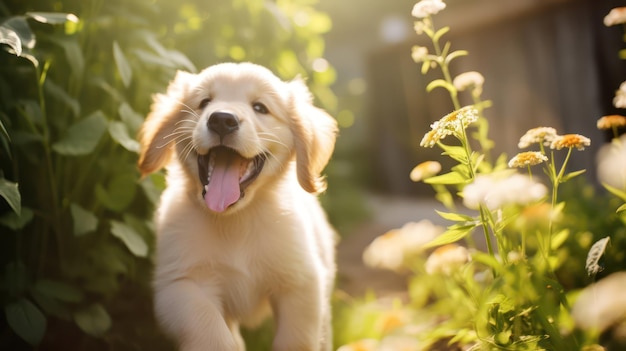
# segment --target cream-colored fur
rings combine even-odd
[[[175,338],[181,350],[189,351],[212,350],[244,350],[245,346],[239,332],[240,323],[257,324],[271,307],[277,327],[272,350],[299,351],[330,350],[332,345],[330,298],[335,272],[334,255],[334,233],[315,195],[326,187],[320,174],[333,152],[336,130],[335,120],[323,111],[312,106],[310,93],[302,81],[283,82],[263,67],[248,63],[238,64],[226,63],[210,67],[198,74],[179,72],[165,94],[157,95],[150,114],[140,132],[141,150],[139,166],[144,175],[167,166],[167,187],[162,196],[156,217],[157,233],[157,249],[154,282],[156,315],[163,329]],[[226,145],[248,159],[260,154],[267,155],[263,169],[258,176],[244,191],[243,197],[222,212],[209,209],[203,199],[203,186],[198,175],[198,157],[219,144]],[[208,127],[208,119],[214,112],[227,112],[237,116],[240,125],[236,131],[221,137]],[[267,112],[258,109],[258,103],[267,108]]]

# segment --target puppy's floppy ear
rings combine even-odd
[[[290,117],[290,129],[294,136],[298,180],[303,189],[311,193],[323,192],[326,188],[326,183],[321,173],[328,162],[333,152],[337,133],[337,122],[323,110],[312,105],[312,96],[302,79],[298,78],[288,84],[292,95]]]
[[[174,79],[169,85],[166,94],[157,94],[154,99],[150,112],[140,130],[138,136],[141,146],[138,164],[140,172],[144,176],[158,170],[166,165],[171,157],[175,143],[170,138],[176,126],[176,122],[182,111],[186,109],[184,101],[191,81],[195,75],[182,71],[178,71]]]

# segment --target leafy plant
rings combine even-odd
[[[92,350],[171,349],[172,345],[161,336],[152,316],[150,284],[153,243],[152,211],[165,182],[161,173],[141,180],[135,166],[139,147],[135,136],[148,110],[152,94],[163,90],[177,69],[192,71],[218,61],[231,60],[254,60],[266,64],[288,79],[298,74],[309,76],[320,98],[332,107],[334,97],[327,88],[333,78],[332,68],[312,70],[312,61],[322,59],[323,43],[320,34],[328,29],[328,18],[312,9],[308,1],[263,2],[259,0],[186,2],[148,1],[42,1],[31,0],[0,5],[0,190],[0,298],[5,322],[11,332],[0,335],[0,349],[87,349]],[[300,12],[313,16],[307,23],[297,24],[285,14]],[[238,21],[245,18],[246,22],[227,28],[229,18]]]

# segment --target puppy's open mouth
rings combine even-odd
[[[220,146],[212,149],[205,155],[198,155],[198,167],[200,180],[203,185],[203,197],[208,208],[216,212],[222,212],[245,195],[245,190],[256,178],[260,173],[264,165],[266,158],[266,154],[260,154],[251,159],[245,158],[233,149],[226,147]]]

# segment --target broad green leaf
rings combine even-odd
[[[44,87],[47,93],[48,93],[57,100],[69,107],[74,117],[79,117],[80,113],[81,106],[77,99],[70,96],[67,91],[50,79],[47,79],[44,84]]]
[[[35,37],[32,31],[29,26],[25,16],[15,16],[8,19],[0,24],[0,28],[2,28],[5,35],[12,32],[11,37],[14,34],[19,42],[19,55],[18,50],[14,50],[18,56],[22,56],[22,55],[26,49],[33,49],[35,45]],[[11,45],[9,42],[13,40],[14,39],[5,39],[9,41],[4,43]]]
[[[70,211],[72,216],[73,224],[73,232],[74,236],[81,236],[88,233],[95,231],[97,227],[98,223],[98,218],[92,213],[84,209],[76,204],[70,204]]]
[[[468,180],[460,174],[456,172],[450,172],[445,174],[432,177],[426,179],[422,182],[429,184],[437,184],[451,185],[464,184]]]
[[[474,222],[474,218],[470,216],[462,214],[454,213],[443,212],[438,210],[435,210],[436,213],[443,218],[449,220],[457,222]]]
[[[22,46],[21,41],[19,37],[16,32],[6,27],[0,26],[0,44],[5,44],[10,46],[16,56],[21,56],[22,50]]]
[[[466,226],[454,226],[450,227],[447,231],[443,233],[428,243],[423,247],[430,248],[434,247],[448,244],[456,242],[464,238],[472,232],[476,225],[468,225]]]
[[[564,229],[559,232],[553,235],[551,241],[551,249],[554,250],[558,249],[565,242],[569,236],[570,233],[568,229]]]
[[[438,79],[431,81],[427,86],[425,91],[430,92],[436,88],[440,87],[445,89],[449,91],[451,93],[456,94],[456,88],[451,84],[442,79]]]
[[[7,213],[0,218],[0,224],[11,229],[15,231],[19,230],[25,227],[29,223],[30,223],[34,216],[34,214],[32,210],[23,206],[20,210],[20,215],[14,212]]]
[[[602,183],[603,186],[610,192],[614,195],[625,201],[626,201],[626,191],[611,186],[605,183]]]
[[[69,21],[74,22],[78,22],[78,18],[73,14],[68,13],[52,12],[27,12],[25,15],[41,23],[45,23],[53,25],[59,24],[63,24]]]
[[[113,41],[113,53],[115,62],[121,79],[125,87],[129,87],[132,77],[132,70],[130,65],[126,57],[120,47],[117,41]]]
[[[34,288],[37,291],[45,295],[64,302],[75,303],[81,302],[85,297],[82,292],[76,288],[67,284],[60,282],[47,279],[41,279],[35,283]]]
[[[21,197],[18,186],[18,183],[11,182],[4,178],[0,176],[0,196],[6,200],[8,204],[15,213],[19,216],[21,212]]]
[[[126,224],[122,222],[111,220],[111,233],[122,241],[127,247],[135,256],[142,257],[147,257],[148,253],[148,247],[146,243],[142,237],[133,228]]]
[[[96,198],[107,208],[116,212],[120,212],[127,208],[133,200],[135,196],[137,188],[137,174],[134,172],[128,171],[115,175],[105,187],[101,184],[96,184],[95,189]]]
[[[120,118],[124,123],[127,127],[131,135],[136,135],[142,124],[143,124],[144,120],[143,116],[136,112],[130,105],[124,102],[119,105],[118,112]]]
[[[127,150],[135,153],[139,153],[140,147],[139,143],[135,139],[130,137],[128,130],[126,126],[123,122],[114,121],[109,123],[108,131],[111,137]]]
[[[467,164],[467,155],[465,149],[461,146],[454,146],[446,145],[442,143],[439,143],[438,146],[441,147],[444,151],[442,154],[450,157],[460,163]]]
[[[163,173],[154,173],[147,177],[146,177],[140,181],[140,185],[142,188],[145,194],[152,204],[157,205],[159,201],[161,194],[165,187],[165,182]]]
[[[86,155],[90,153],[94,150],[107,128],[107,120],[102,112],[98,110],[87,117],[69,127],[63,138],[52,145],[53,150],[60,154],[68,156],[77,156]]]
[[[24,298],[23,298],[15,302],[7,304],[4,309],[7,323],[14,332],[29,344],[34,346],[40,343],[46,331],[47,325],[47,320],[44,314],[30,301]]]
[[[69,71],[70,75],[76,79],[81,79],[83,76],[85,64],[85,61],[82,49],[79,43],[75,37],[67,36],[52,36],[48,39],[54,43],[62,49],[63,49],[68,65],[73,68]]]
[[[74,313],[74,320],[79,328],[89,335],[96,337],[100,337],[109,330],[112,324],[111,318],[105,308],[100,304],[96,303]]]

